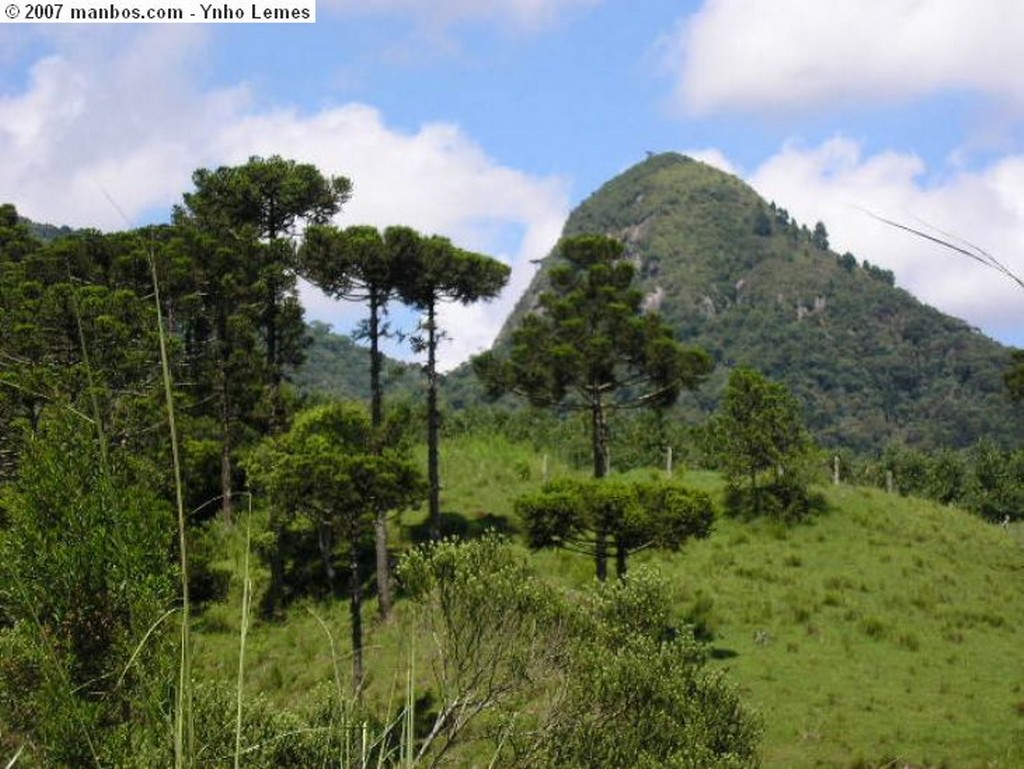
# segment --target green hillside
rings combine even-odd
[[[1009,405],[1002,388],[1002,372],[1009,362],[1009,350],[964,324],[924,304],[893,284],[892,274],[849,255],[829,251],[825,226],[811,228],[795,223],[783,208],[763,200],[739,179],[677,154],[656,155],[605,184],[574,211],[563,230],[566,236],[595,231],[622,238],[634,262],[649,306],[660,311],[684,341],[702,346],[715,356],[719,371],[694,399],[686,397],[680,407],[694,417],[712,410],[731,366],[749,365],[788,385],[803,403],[808,424],[823,444],[873,451],[893,440],[924,447],[969,445],[985,434],[1010,444],[1024,434],[1024,418]],[[547,258],[498,338],[500,344],[546,286],[546,273],[554,257]]]
[[[33,237],[45,242],[56,240],[57,238],[69,236],[75,232],[75,230],[65,225],[59,226],[43,223],[35,222],[22,216],[20,221],[28,227]]]
[[[919,766],[971,767],[1024,767],[1024,674],[1019,663],[1019,641],[1024,622],[1024,597],[1018,587],[1024,568],[1024,532],[990,525],[957,509],[846,486],[823,488],[828,510],[808,524],[790,528],[766,521],[748,523],[720,518],[710,539],[689,544],[681,553],[636,555],[635,565],[650,563],[669,578],[678,620],[695,622],[714,664],[724,670],[745,701],[759,711],[766,731],[762,748],[765,767],[782,769],[902,766],[896,759]],[[343,602],[293,605],[285,623],[260,624],[251,630],[246,660],[248,689],[282,706],[298,706],[313,687],[347,671],[346,662],[335,663],[328,638],[347,639],[347,610]],[[447,509],[469,534],[488,524],[516,532],[512,498],[541,484],[543,457],[532,450],[494,437],[468,436],[448,442],[444,451]],[[409,665],[404,632],[410,607],[402,601],[395,622],[375,627],[368,641],[372,702],[386,702]],[[233,680],[238,644],[237,605],[229,601],[207,609],[200,641],[203,675]],[[569,588],[588,585],[594,577],[590,559],[566,552],[540,552],[531,559],[541,575]],[[713,473],[685,473],[685,483],[720,494],[721,482]],[[567,473],[565,466],[550,464],[549,473]],[[422,514],[410,514],[405,525],[413,525]]]
[[[291,379],[301,393],[305,395],[320,394],[363,400],[370,399],[369,354],[368,348],[361,346],[345,335],[333,333],[329,325],[314,320],[307,326],[311,345],[306,349],[304,363],[291,371]],[[421,380],[417,366],[384,357],[384,384],[391,397],[420,392]]]

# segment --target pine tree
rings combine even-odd
[[[474,368],[493,394],[510,391],[526,396],[534,406],[565,406],[590,412],[593,477],[602,478],[608,474],[608,413],[625,408],[661,408],[672,404],[683,389],[694,389],[708,376],[714,363],[703,350],[681,346],[659,314],[642,312],[642,293],[633,287],[634,271],[620,242],[605,236],[585,235],[564,239],[557,249],[561,262],[549,271],[551,289],[541,294],[538,311],[527,315],[512,336],[511,350],[506,359],[493,352],[474,358]],[[606,572],[607,543],[598,531],[597,549],[598,571],[602,580]]]
[[[428,443],[429,523],[431,539],[438,539],[441,534],[439,458],[440,413],[438,403],[438,378],[436,359],[438,346],[445,337],[437,322],[437,308],[443,302],[467,304],[496,297],[507,281],[510,273],[508,266],[489,257],[457,248],[448,239],[438,236],[422,237],[409,228],[389,228],[385,238],[394,245],[398,259],[405,267],[405,276],[399,290],[402,300],[422,311],[421,334],[414,340],[417,350],[427,352],[425,371],[428,384],[427,405]]]

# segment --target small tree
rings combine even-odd
[[[515,504],[516,511],[524,520],[531,548],[561,548],[594,556],[597,576],[602,582],[607,576],[607,543],[613,543],[616,557],[616,573],[620,579],[626,576],[628,554],[651,547],[676,550],[689,539],[708,537],[713,521],[713,506],[709,495],[674,484],[654,483],[626,483],[607,480],[578,481],[570,479],[561,479],[546,485],[540,492],[520,497]]]
[[[750,508],[755,515],[769,513],[784,518],[799,518],[808,511],[807,484],[802,471],[810,441],[797,401],[783,384],[771,382],[758,371],[739,367],[731,373],[720,410],[710,421],[709,429],[714,447],[727,479],[729,507],[734,511]]]
[[[535,577],[524,553],[490,532],[470,543],[447,539],[429,542],[406,553],[398,566],[398,576],[412,600],[421,608],[417,618],[434,648],[429,668],[438,698],[436,715],[419,747],[417,759],[432,756],[431,767],[463,738],[475,721],[500,714],[499,723],[514,724],[517,708],[531,691],[531,679],[543,680],[553,661],[565,653],[558,593]]]
[[[441,533],[439,453],[440,414],[438,404],[438,376],[436,366],[437,347],[444,336],[437,323],[437,305],[446,302],[472,303],[496,297],[508,280],[510,269],[507,265],[488,257],[458,249],[446,238],[435,236],[424,238],[408,228],[389,228],[385,236],[403,267],[405,276],[399,289],[402,300],[424,313],[420,326],[423,335],[414,340],[418,351],[426,351],[428,446],[429,522],[431,538],[438,539]]]
[[[492,351],[474,359],[474,368],[493,394],[511,391],[527,397],[533,405],[554,407],[562,405],[590,412],[593,477],[601,478],[608,474],[608,413],[625,408],[663,408],[673,404],[683,389],[695,389],[713,369],[713,361],[704,350],[684,347],[675,340],[671,329],[658,314],[642,311],[642,293],[633,286],[634,268],[625,257],[623,244],[611,238],[594,234],[563,239],[559,246],[560,263],[549,271],[551,289],[539,295],[539,311],[528,315],[512,336],[512,346],[507,359]],[[606,546],[598,540],[598,559]]]
[[[828,250],[829,246],[828,232],[824,224],[820,220],[816,224],[811,236],[811,241],[814,246],[821,250]]]
[[[248,464],[256,487],[267,490],[277,522],[275,547],[281,548],[280,536],[288,522],[300,517],[312,528],[307,534],[314,538],[329,591],[334,591],[335,570],[333,563],[338,538],[347,545],[348,579],[353,653],[353,686],[360,686],[363,675],[362,652],[362,577],[359,567],[359,552],[372,534],[377,509],[397,509],[419,502],[425,491],[420,474],[399,445],[384,445],[375,450],[377,436],[364,409],[354,404],[334,403],[311,408],[298,414],[289,432],[263,442]],[[272,577],[271,591],[280,591],[283,576],[279,565]],[[280,565],[284,559],[277,555],[271,563]],[[278,596],[272,594],[271,607]]]

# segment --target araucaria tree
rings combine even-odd
[[[422,237],[409,228],[389,228],[386,238],[403,267],[404,277],[399,289],[402,300],[424,313],[420,323],[422,335],[416,338],[416,348],[427,353],[425,371],[428,383],[427,404],[428,438],[429,527],[432,540],[441,536],[439,457],[440,414],[438,404],[438,377],[436,365],[437,348],[444,335],[437,324],[437,311],[440,304],[450,302],[469,304],[496,297],[508,280],[510,273],[508,266],[492,258],[460,249],[441,236]]]
[[[594,478],[602,478],[608,474],[608,415],[618,409],[643,407],[660,408],[673,404],[683,389],[695,389],[713,369],[712,358],[700,349],[685,347],[676,341],[670,328],[657,313],[642,311],[642,293],[633,286],[634,268],[625,257],[623,244],[608,236],[585,235],[564,239],[557,248],[561,262],[549,271],[551,289],[541,294],[538,311],[527,315],[512,336],[511,351],[506,359],[491,351],[474,359],[474,369],[494,394],[510,391],[526,396],[535,406],[565,406],[590,412]],[[603,562],[606,545],[599,537],[597,544],[599,563]]]
[[[285,367],[301,363],[306,333],[296,290],[296,228],[299,223],[314,224],[327,222],[351,195],[351,184],[346,177],[324,177],[315,167],[275,156],[267,158],[252,157],[244,166],[197,170],[193,175],[194,191],[184,195],[183,205],[176,208],[174,218],[190,256],[195,276],[195,293],[185,304],[193,312],[182,320],[189,325],[182,330],[196,359],[194,368],[214,381],[207,403],[214,404],[220,424],[222,507],[230,515],[232,494],[232,457],[238,423],[257,410],[273,431],[284,428],[286,417],[282,386]],[[262,402],[250,403],[254,389]]]
[[[353,656],[353,686],[360,686],[362,678],[362,615],[363,579],[359,568],[360,552],[370,538],[377,509],[399,509],[420,502],[425,491],[421,475],[397,441],[380,442],[380,434],[374,430],[364,408],[355,404],[334,403],[310,408],[298,414],[289,432],[269,438],[257,448],[248,465],[255,488],[265,490],[271,501],[275,532],[299,528],[300,535],[313,540],[324,570],[328,591],[335,590],[334,554],[339,540],[346,545]],[[271,601],[277,601],[283,581],[283,558],[277,553],[272,554]],[[279,549],[283,545],[279,540],[270,546]]]
[[[398,247],[406,242],[403,228],[390,228],[384,235],[371,226],[355,226],[342,230],[329,225],[316,225],[307,229],[299,254],[300,272],[328,295],[339,300],[363,302],[368,305],[368,316],[355,336],[367,340],[370,347],[371,420],[374,430],[381,431],[383,423],[382,355],[380,351],[380,338],[389,336],[389,329],[385,320],[389,301],[397,298],[399,282],[408,269],[399,258],[406,250]],[[390,613],[392,599],[388,547],[386,509],[378,509],[374,524],[375,534],[376,571],[379,614],[385,619]]]
[[[748,512],[758,515],[767,514],[789,520],[801,518],[809,509],[806,479],[802,470],[810,442],[798,401],[783,384],[772,382],[759,372],[748,368],[738,368],[731,373],[719,412],[710,419],[708,427],[712,444],[718,456],[728,483],[727,503],[734,512]]]
[[[628,554],[651,547],[678,550],[689,538],[704,538],[710,535],[714,516],[712,499],[705,493],[669,483],[626,483],[608,479],[581,481],[574,479],[560,479],[545,485],[541,491],[521,497],[515,501],[516,512],[524,522],[530,546],[534,548],[560,548],[596,557],[597,577],[604,582],[607,575],[606,556],[608,542],[614,543],[617,577],[626,578]]]

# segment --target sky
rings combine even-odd
[[[240,164],[252,156],[280,155],[353,180],[354,194],[336,221],[339,226],[403,224],[450,237],[457,245],[492,255],[513,266],[509,287],[491,304],[446,307],[441,316],[451,336],[439,355],[447,369],[486,347],[558,236],[569,212],[602,184],[653,152],[680,151],[735,174],[802,223],[825,222],[832,246],[893,271],[899,286],[1005,343],[1024,346],[1024,289],[972,260],[878,221],[872,212],[986,250],[1018,275],[1024,272],[1024,4],[1011,0],[473,0],[318,0],[316,24],[0,25],[0,199],[36,221],[112,230],[167,220],[198,168]],[[307,315],[347,332],[362,314],[303,287]]]

